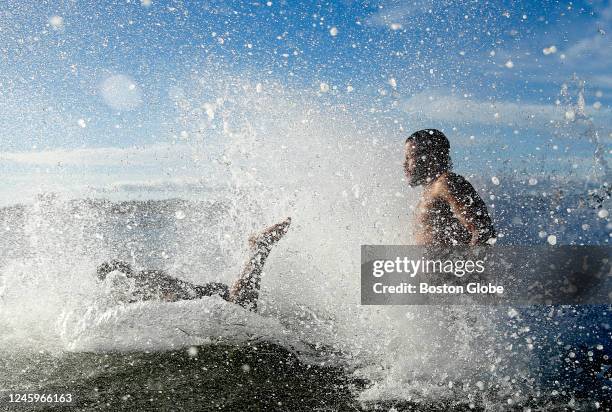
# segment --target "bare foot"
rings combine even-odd
[[[271,245],[279,241],[287,232],[291,223],[291,219],[292,218],[288,217],[281,222],[274,225],[266,229],[259,233],[251,235],[249,239],[249,243],[253,246],[261,245],[263,244],[267,245]]]

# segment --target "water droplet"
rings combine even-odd
[[[53,16],[49,18],[49,23],[52,27],[55,30],[59,30],[63,28],[64,26],[64,21],[63,17],[56,15]]]
[[[112,108],[118,110],[131,110],[139,106],[142,101],[142,94],[139,87],[136,84],[131,78],[125,75],[113,75],[104,80],[99,88],[103,99]]]

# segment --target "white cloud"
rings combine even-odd
[[[190,193],[209,192],[218,188],[220,185],[212,186],[212,181],[216,181],[219,179],[207,179],[195,177],[181,177],[179,178],[161,178],[142,180],[125,180],[115,181],[106,187],[93,187],[94,190],[102,192],[160,192],[185,191]]]
[[[608,4],[604,7],[599,9],[599,7],[604,5],[608,2],[605,1],[597,0],[593,2],[595,7],[597,17],[599,22],[603,24],[607,23],[612,22],[612,4]]]
[[[22,164],[48,166],[135,166],[157,165],[182,159],[190,155],[190,148],[185,145],[160,144],[138,147],[137,146],[124,148],[114,147],[91,148],[61,149],[42,151],[14,152],[0,152],[0,160]]]
[[[407,22],[407,20],[425,12],[433,6],[434,2],[430,0],[419,0],[415,1],[394,5],[383,5],[383,8],[369,18],[367,22],[374,26],[392,28]]]
[[[32,152],[0,152],[0,162],[5,163],[7,172],[0,183],[0,205],[31,202],[37,194],[52,192],[67,198],[84,198],[94,196],[101,196],[116,199],[125,198],[133,194],[171,195],[178,193],[207,194],[223,182],[228,180],[227,171],[222,165],[201,153],[202,162],[196,162],[192,157],[195,149],[186,144],[161,144],[123,148],[114,147],[67,149],[61,149]]]
[[[552,122],[563,121],[565,112],[565,108],[553,105],[510,102],[505,101],[491,102],[462,98],[454,95],[437,92],[423,92],[403,101],[403,108],[412,120],[428,120],[459,123],[467,125],[490,125],[535,128],[548,128]],[[610,109],[594,112],[587,112],[587,114],[596,116],[596,121],[600,118],[610,119],[611,115]]]
[[[565,50],[566,59],[580,59],[586,57],[597,59],[604,59],[600,63],[608,65],[612,56],[612,43],[606,35],[596,34],[597,35],[581,39]]]
[[[597,19],[597,23],[589,30],[584,34],[593,33],[571,45],[563,51],[568,62],[575,65],[578,70],[583,71],[587,68],[592,72],[595,71],[603,73],[608,73],[612,56],[612,43],[609,38],[612,20],[612,3],[603,8],[596,2],[594,9]]]
[[[489,102],[466,99],[451,95],[424,92],[416,95],[404,101],[404,109],[411,117],[438,121],[457,122],[472,124],[500,125],[509,124],[541,124],[560,119],[560,109],[552,105],[522,104],[511,102]]]
[[[366,24],[377,27],[385,27],[395,31],[402,28],[412,31],[417,26],[425,26],[429,19],[434,18],[453,31],[462,31],[461,27],[474,27],[470,20],[466,19],[466,15],[473,17],[479,15],[483,8],[479,1],[451,0],[440,1],[432,0],[383,0],[375,12],[366,19]],[[486,20],[479,19],[480,26],[493,23],[496,15],[501,15],[501,7],[495,4],[489,4],[487,9]],[[453,40],[452,36],[447,40]]]
[[[612,75],[597,75],[587,79],[587,84],[588,86],[605,88],[612,88]]]

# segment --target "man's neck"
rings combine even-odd
[[[433,185],[437,181],[448,173],[446,170],[435,174],[430,180],[423,184],[425,190],[429,190]]]

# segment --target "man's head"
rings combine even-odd
[[[424,129],[414,133],[407,138],[405,145],[405,156],[404,169],[410,185],[415,186],[421,185],[430,181],[445,172],[451,170],[452,164],[450,157],[450,145],[446,136],[438,130],[434,129]]]
[[[99,280],[104,281],[107,275],[112,272],[117,270],[127,275],[133,275],[133,271],[131,267],[128,263],[114,259],[109,262],[105,262],[98,266],[96,272],[97,276]]]

